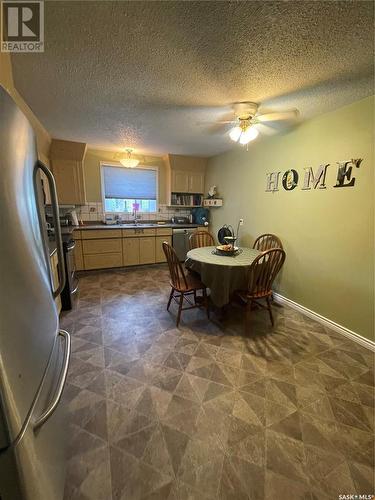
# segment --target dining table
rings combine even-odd
[[[193,249],[188,252],[185,264],[186,268],[194,272],[199,273],[201,281],[210,289],[210,297],[213,304],[220,308],[229,303],[233,294],[237,290],[247,290],[247,284],[248,270],[255,259],[261,252],[252,248],[240,248],[234,255],[224,255],[218,254],[215,246],[208,246]]]

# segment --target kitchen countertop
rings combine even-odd
[[[192,224],[194,223],[180,224],[167,223],[165,224],[148,223],[140,223],[136,225],[131,223],[117,224],[105,225],[107,224],[89,224],[81,226],[72,226],[74,230],[79,230],[115,229],[132,229],[137,228],[141,229],[148,228],[194,228],[204,226],[201,224]],[[67,229],[66,227],[61,229]]]

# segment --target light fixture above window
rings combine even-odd
[[[234,141],[244,145],[255,139],[259,133],[257,129],[253,126],[250,119],[239,119],[239,125],[231,129],[229,133],[230,139]]]
[[[119,162],[125,167],[129,168],[133,168],[137,166],[139,164],[139,160],[131,157],[133,150],[132,148],[126,148],[127,157],[121,157],[119,158]]]

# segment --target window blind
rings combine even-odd
[[[143,200],[141,199],[156,200],[157,184],[157,174],[156,170],[107,166],[103,166],[105,197],[108,198],[132,199]]]

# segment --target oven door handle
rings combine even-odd
[[[62,240],[60,225],[59,220],[59,209],[57,193],[55,181],[53,175],[49,169],[39,160],[36,162],[36,167],[43,171],[46,176],[49,185],[50,191],[52,211],[54,228],[55,228],[55,234],[57,250],[58,262],[58,275],[59,281],[57,289],[53,291],[53,284],[52,287],[52,291],[53,299],[60,295],[65,286],[65,280],[66,282],[64,259],[63,255]]]
[[[68,252],[74,250],[74,249],[76,245],[75,240],[71,245],[67,246],[66,249]]]

